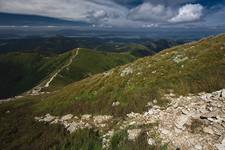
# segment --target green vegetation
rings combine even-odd
[[[47,90],[51,91],[56,90],[68,84],[107,70],[116,67],[114,66],[125,64],[141,57],[152,55],[157,51],[179,44],[179,42],[166,40],[160,40],[156,41],[149,39],[135,39],[131,40],[121,39],[110,39],[88,38],[69,38],[58,36],[54,37],[48,38],[36,38],[18,39],[0,40],[0,69],[4,72],[0,76],[0,99],[11,97],[15,96],[27,91],[41,83],[42,85],[51,77],[48,75],[53,75],[58,69],[66,63],[71,56],[71,52],[65,52],[77,47],[83,47],[81,54],[78,58],[72,65],[72,67],[68,67],[67,70],[64,69],[52,84]],[[113,53],[107,53],[109,52],[115,52]]]
[[[139,150],[150,149],[154,149],[154,147],[150,147],[147,142],[147,138],[145,134],[139,136],[139,138],[134,142],[129,141],[127,137],[128,136],[126,130],[124,130],[120,132],[115,134],[112,138],[112,142],[111,140],[112,145],[112,149],[115,150]]]
[[[70,37],[56,36],[54,37],[48,37],[44,38],[36,37],[32,37],[21,39],[0,39],[0,53],[13,52],[42,52],[47,54],[52,53],[59,53],[66,52],[72,49],[80,47],[81,48],[86,48],[93,49],[97,51],[114,52],[125,52],[130,51],[129,47],[131,47],[128,45],[142,45],[143,47],[147,47],[149,50],[158,51],[180,44],[184,43],[184,41],[179,41],[173,40],[175,41],[165,40],[153,40],[148,38],[138,39],[140,38],[135,39],[117,38],[107,38],[89,37],[91,38],[85,37]]]
[[[225,35],[214,38],[211,38],[195,43],[188,44],[163,51],[151,57],[146,57],[138,60],[133,63],[113,69],[109,75],[99,74],[81,81],[71,84],[48,98],[36,106],[40,111],[47,111],[55,114],[76,113],[104,113],[117,115],[125,114],[132,111],[138,112],[142,112],[148,102],[157,99],[159,105],[166,105],[167,102],[162,98],[162,95],[172,90],[179,95],[185,95],[191,93],[196,93],[204,91],[209,92],[223,88],[225,83],[225,55],[224,57],[225,49],[224,47]],[[113,101],[118,101],[122,104],[119,108],[115,109],[111,107]],[[123,77],[122,78],[121,74],[127,68],[133,72]],[[178,58],[183,62],[176,62]]]
[[[167,101],[163,99],[163,95],[172,91],[178,95],[186,95],[190,93],[196,93],[204,91],[209,92],[224,88],[225,82],[225,35],[209,38],[197,42],[184,45],[165,50],[153,56],[142,58],[132,63],[123,66],[117,67],[105,73],[89,76],[85,79],[68,85],[58,91],[46,95],[30,96],[0,105],[0,134],[0,144],[2,149],[83,149],[100,149],[101,145],[100,135],[97,131],[87,130],[83,130],[70,135],[65,131],[62,126],[50,126],[43,123],[34,122],[34,116],[39,116],[48,113],[55,115],[61,115],[71,113],[76,115],[83,114],[111,114],[116,117],[120,118],[130,112],[142,112],[146,109],[145,106],[148,102],[157,99],[157,104],[163,106],[167,106]],[[115,60],[118,58],[117,54],[112,54],[112,60],[108,60],[111,56],[106,55],[103,59],[104,53],[95,53],[96,59],[86,57],[90,52],[87,50],[81,50],[80,56],[73,63],[69,69],[74,74],[80,65],[88,66],[84,71],[85,73],[91,71],[93,61],[88,62],[87,60],[100,60],[104,62],[110,62],[109,66],[96,63],[96,66],[103,68],[100,72],[111,67],[118,65]],[[143,135],[135,142],[128,141],[126,132],[122,131],[113,136],[111,142],[113,149],[126,149],[130,148],[137,149],[147,149],[146,137]],[[70,73],[66,74],[68,70],[64,70],[61,74],[69,80],[79,80],[80,74],[76,77],[70,76]],[[149,149],[167,149],[167,145],[158,145],[155,147],[149,147]],[[120,104],[118,107],[112,107],[112,103],[119,100]],[[192,128],[199,127],[201,124],[197,121]],[[124,56],[124,63],[128,60],[125,53],[120,56]],[[57,78],[53,84],[57,85],[61,79]],[[77,66],[75,62],[81,63]],[[87,59],[82,62],[83,58]]]
[[[93,149],[98,150],[101,148],[101,141],[98,132],[91,130],[82,130],[70,135],[66,132],[63,126],[59,125],[54,125],[50,127],[46,124],[39,123],[34,120],[35,115],[31,107],[40,100],[32,98],[34,99],[25,99],[18,102],[11,102],[7,104],[0,105],[0,123],[1,121],[0,130],[1,135],[0,140],[1,149],[8,150],[13,150],[13,149],[17,150],[22,149],[20,150],[29,149],[35,150],[46,149],[66,149],[77,150],[81,148],[85,150]]]
[[[29,90],[42,82],[41,84],[45,84],[54,73],[58,70],[64,65],[67,64],[74,52],[72,51],[61,54],[56,55],[49,55],[41,53],[25,53],[17,52],[5,54],[0,54],[0,66],[2,73],[0,76],[0,98],[5,98],[17,95]],[[84,49],[80,49],[79,54],[73,61],[71,65],[65,69],[60,72],[60,75],[55,78],[48,89],[44,89],[50,91],[55,90],[75,81],[77,81],[94,74],[98,73],[103,72],[119,65],[125,64],[137,58],[129,54],[115,53],[97,52],[92,50]]]
[[[4,98],[14,96],[22,93],[30,89],[36,85],[42,80],[48,77],[49,74],[64,64],[66,60],[70,57],[70,53],[67,53],[56,56],[55,55],[50,57],[39,53],[27,53],[16,52],[12,53],[4,54],[0,55],[0,67],[1,71],[0,78],[0,98]]]
[[[84,130],[79,130],[75,133],[71,135],[65,139],[58,145],[54,146],[53,150],[54,149],[59,150],[57,149],[64,150],[69,150],[67,149],[74,150],[81,150],[79,149],[86,150],[101,150],[102,148],[102,144],[100,136],[98,132],[94,131],[91,128],[90,130],[86,129]]]
[[[131,55],[138,57],[150,56],[151,55],[155,54],[155,52],[147,47],[143,45],[139,44],[129,44],[131,45],[127,45],[123,47],[119,48],[120,50],[125,51],[127,49],[131,50],[129,51]]]
[[[71,65],[65,69],[61,71],[59,75],[54,79],[48,90],[55,90],[59,88],[63,87],[66,85],[93,75],[99,73],[106,71],[119,65],[126,64],[136,59],[136,57],[126,53],[115,53],[99,52],[88,49],[85,49],[81,48],[80,50],[79,48],[79,53],[73,61]]]
[[[143,44],[131,43],[109,43],[101,45],[96,48],[97,51],[104,51],[108,50],[106,51],[119,52],[125,52],[140,51],[146,51],[146,54],[148,51],[148,54],[152,54],[155,52],[150,49],[155,49],[152,47],[148,47]],[[155,45],[156,47],[160,45],[161,44],[157,45]],[[149,55],[144,55],[147,56]]]

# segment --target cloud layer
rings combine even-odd
[[[152,26],[157,25],[171,24],[171,25],[179,23],[180,24],[193,23],[203,19],[205,11],[206,13],[209,6],[204,5],[205,0],[28,0],[0,0],[0,12],[15,13],[26,14],[30,14],[53,17],[62,19],[83,21],[98,25],[113,26],[143,26],[143,24],[148,24]]]
[[[168,18],[172,17],[174,13],[171,9],[170,7],[167,7],[163,5],[159,4],[155,5],[149,2],[147,2],[140,5],[133,9],[131,9],[128,15],[128,19],[129,18],[133,20],[136,20],[150,22],[154,22],[158,23],[159,22],[163,22],[167,21]]]
[[[202,17],[203,13],[203,9],[204,9],[202,5],[198,4],[188,4],[180,8],[177,15],[169,20],[170,22],[174,23],[185,22],[189,22],[198,20]]]

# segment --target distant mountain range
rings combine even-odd
[[[70,26],[88,26],[89,24],[85,22],[79,21],[71,21],[54,18],[41,16],[36,15],[32,15],[16,14],[4,13],[0,13],[0,17],[1,23],[0,21],[0,26],[34,26],[32,25],[39,26],[65,26],[63,25]]]
[[[119,65],[126,64],[133,61],[138,58],[152,55],[166,48],[181,44],[182,42],[166,40],[162,40],[140,39],[136,40],[116,39],[83,38],[71,38],[59,36],[46,38],[35,38],[0,40],[0,70],[7,73],[0,75],[0,98],[6,98],[20,94],[38,85],[50,77],[48,76],[53,74],[68,62],[70,62],[73,53],[72,49],[80,48],[79,53],[74,62],[71,63],[71,67],[66,67],[70,70],[63,69],[60,72],[60,78],[56,77],[53,83],[54,87],[50,86],[50,90],[53,89],[53,90],[84,78],[94,74],[103,72]]]
[[[82,38],[76,37],[72,38],[72,37],[55,36],[53,37],[42,38],[38,37],[29,37],[22,39],[0,39],[0,53],[11,52],[16,52],[21,51],[19,52],[37,51],[48,52],[46,53],[52,52],[54,53],[65,52],[75,48],[81,47],[84,48],[95,49],[96,51],[100,51],[121,52],[135,50],[141,50],[146,48],[154,51],[157,52],[166,48],[168,48],[179,44],[183,44],[185,41],[169,40],[163,39],[159,40],[147,39],[125,39],[113,38],[109,39],[97,38]]]

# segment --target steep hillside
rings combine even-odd
[[[122,66],[117,67],[109,71],[91,76],[85,79],[68,85],[58,91],[36,96],[27,96],[0,105],[0,144],[2,149],[86,149],[92,149],[96,150],[105,149],[122,150],[173,149],[208,149],[217,150],[225,147],[224,137],[225,131],[224,123],[225,119],[224,113],[225,107],[225,65],[225,35],[221,35],[216,37],[210,37],[206,39],[165,50],[153,56],[139,59],[132,63]],[[66,76],[67,69],[61,73]],[[86,55],[89,52],[84,50]]]
[[[58,89],[59,88],[74,82],[74,81],[78,81],[87,77],[92,76],[97,73],[100,73],[106,71],[119,65],[126,64],[135,60],[137,57],[127,53],[115,53],[99,52],[88,49],[80,48],[78,53],[69,66],[68,66],[62,70],[60,72],[54,79],[51,83],[49,87],[44,90],[51,91],[53,91]]]
[[[120,67],[118,67],[108,72],[101,74],[99,74],[68,86],[58,92],[53,96],[48,98],[37,106],[42,110],[47,110],[50,112],[60,114],[67,112],[82,113],[87,111],[90,113],[96,112],[97,113],[114,113],[118,114],[125,113],[132,111],[141,111],[144,109],[147,102],[157,99],[159,105],[165,105],[166,101],[160,97],[164,94],[173,91],[177,94],[182,95],[204,91],[211,92],[209,91],[217,90],[224,87],[225,80],[224,75],[225,77],[225,50],[224,46],[225,36],[213,37],[196,42],[172,48],[161,52],[153,56],[140,59],[133,63]],[[116,110],[110,106],[115,100],[121,103],[120,107]]]
[[[40,90],[49,91],[55,90],[68,84],[85,78],[85,77],[108,70],[118,65],[125,64],[132,61],[137,58],[129,54],[98,52],[92,50],[84,49],[80,49],[75,59],[73,56],[76,50],[67,52],[62,54],[56,54],[52,55],[40,53],[23,53],[19,52],[4,54],[0,55],[0,68],[2,72],[0,76],[0,98],[5,98],[17,95],[30,89],[39,84],[44,86],[50,79],[52,80],[48,85]],[[55,75],[53,79],[50,78]]]
[[[42,80],[45,78],[52,72],[56,69],[64,64],[66,60],[70,57],[70,53],[66,53],[58,56],[46,56],[42,54],[38,53],[26,53],[14,52],[16,53],[12,53],[4,54],[0,55],[0,67],[1,71],[0,78],[0,99],[5,98],[17,95],[30,89],[37,84]]]

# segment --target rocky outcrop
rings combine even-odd
[[[102,136],[102,148],[105,149],[109,149],[111,145],[111,140],[114,134],[114,130],[111,130],[109,131],[105,134]]]
[[[35,117],[35,121],[36,120],[40,122],[50,122],[58,118],[49,114],[47,114],[43,117]]]
[[[120,102],[116,101],[112,103],[112,107],[115,107],[120,105]]]
[[[124,77],[128,75],[133,73],[133,69],[130,67],[128,67],[123,70],[122,71],[120,75],[122,77]]]
[[[141,129],[129,129],[131,130],[127,130],[128,136],[128,140],[135,141],[140,134],[141,133]]]
[[[204,150],[213,149],[224,150],[225,146],[225,96],[225,89],[211,93],[200,93],[197,95],[193,95],[176,97],[176,95],[172,93],[165,95],[164,98],[169,100],[170,104],[164,108],[159,107],[156,100],[147,104],[148,111],[141,113],[130,112],[125,118],[117,118],[107,115],[101,115],[93,116],[89,114],[86,114],[79,117],[69,114],[61,117],[48,114],[42,117],[35,117],[36,120],[40,122],[57,123],[61,124],[71,133],[72,133],[79,129],[92,128],[99,130],[102,135],[102,142],[104,150],[110,148],[110,141],[114,134],[123,130],[126,130],[128,135],[128,140],[135,141],[141,133],[147,134],[147,144],[152,145],[158,144],[156,138],[159,137],[162,143],[168,143],[169,149],[177,149],[175,148],[183,149]],[[157,137],[152,134],[154,131]]]
[[[222,141],[223,135],[225,135],[225,97],[223,96],[224,90],[220,90],[222,91],[218,91],[211,93],[201,93],[197,96],[192,96],[192,95],[185,97],[179,96],[181,97],[175,98],[171,97],[167,95],[167,99],[171,100],[171,105],[165,110],[160,112],[159,121],[159,125],[158,130],[160,134],[162,140],[166,143],[170,143],[170,146],[173,147],[183,149],[217,149],[217,145]]]
[[[189,59],[189,58],[183,55],[176,55],[172,60],[178,64],[185,61]]]
[[[224,138],[221,143],[217,144],[216,143],[216,147],[219,149],[217,150],[225,150],[225,138]]]

